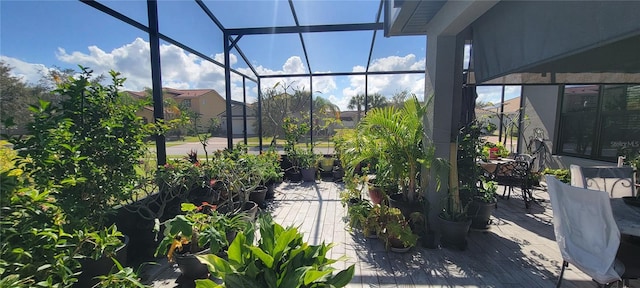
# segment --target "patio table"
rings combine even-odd
[[[510,161],[515,161],[514,159],[504,158],[500,158],[498,159],[490,159],[486,162],[482,160],[480,160],[477,162],[479,166],[487,172],[487,173],[492,174],[494,173],[496,169],[498,164],[503,163],[512,162]]]
[[[621,234],[631,235],[640,237],[640,207],[632,206],[625,203],[622,198],[610,198],[613,215],[619,230]]]

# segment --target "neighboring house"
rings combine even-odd
[[[340,114],[340,118],[343,128],[355,128],[358,122],[358,111],[341,111]],[[359,117],[360,119],[364,118],[364,112],[361,112],[361,116]]]
[[[163,97],[173,99],[180,107],[186,107],[192,111],[200,115],[200,125],[207,127],[210,119],[215,118],[225,111],[225,99],[216,91],[212,89],[183,89],[163,88]],[[147,106],[137,113],[149,123],[154,118],[153,114],[154,110],[152,106]],[[164,115],[166,119],[173,119],[177,117],[179,112],[175,109],[169,107],[165,107]],[[136,98],[143,98],[147,96],[146,91],[125,91]]]
[[[232,135],[237,137],[238,136],[244,136],[244,122],[245,116],[243,107],[245,107],[245,104],[243,102],[232,100],[232,107],[231,111],[232,117]],[[253,136],[257,135],[257,118],[255,114],[255,109],[252,104],[246,104],[246,117],[247,136]],[[216,116],[221,120],[220,131],[226,135],[227,127],[227,118],[226,111],[223,111]]]
[[[496,129],[500,129],[500,115],[501,107],[500,103],[494,105],[483,107],[476,107],[475,111],[476,115],[476,119],[481,121],[485,121],[495,125]],[[503,105],[502,112],[504,116],[502,121],[503,125],[502,127],[509,127],[507,126],[514,123],[517,125],[518,118],[520,109],[520,97],[516,97],[508,100],[505,100]]]

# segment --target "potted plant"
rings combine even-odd
[[[82,71],[77,78],[61,79],[53,93],[60,97],[60,103],[53,103],[42,100],[37,104],[30,107],[35,119],[28,125],[28,132],[33,137],[21,138],[12,138],[12,142],[21,155],[32,159],[27,168],[33,171],[36,184],[44,186],[51,182],[61,185],[54,195],[59,205],[66,213],[68,224],[74,227],[106,227],[109,215],[114,213],[114,206],[131,198],[137,179],[136,166],[146,150],[144,141],[150,134],[149,128],[136,113],[143,103],[127,101],[119,89],[125,81],[118,72],[110,71],[112,83],[105,87],[92,77],[92,70],[80,66]]]
[[[483,185],[478,190],[478,195],[474,196],[467,210],[467,215],[472,219],[471,229],[484,231],[490,229],[490,217],[497,204],[496,194],[497,188],[497,182],[493,181],[482,181]]]
[[[267,187],[267,193],[265,196],[266,199],[272,199],[274,196],[274,189],[276,184],[282,181],[284,174],[281,167],[280,162],[280,156],[273,145],[267,150],[262,152],[259,156],[259,160],[261,161],[262,165],[260,170],[263,174],[263,185]]]
[[[464,251],[467,246],[466,236],[472,221],[467,214],[468,203],[464,205],[461,201],[457,169],[457,143],[451,143],[450,146],[451,156],[450,154],[451,164],[449,174],[449,189],[445,196],[442,198],[443,202],[442,209],[438,215],[441,237],[440,241],[443,246],[448,247],[454,247]]]
[[[337,272],[331,265],[339,260],[329,259],[327,254],[333,245],[331,244],[309,245],[303,241],[303,235],[294,227],[284,227],[274,222],[268,214],[263,214],[258,218],[260,236],[256,245],[253,233],[246,233],[240,232],[230,246],[228,252],[228,260],[214,254],[198,255],[201,262],[206,264],[212,276],[218,279],[224,287],[345,287],[353,277],[355,266],[351,265],[347,269]],[[209,279],[196,280],[198,287],[216,287],[216,283]]]
[[[369,201],[359,201],[349,205],[347,208],[348,220],[348,225],[350,229],[363,230],[369,216],[372,207]]]
[[[251,225],[243,214],[237,214],[233,216],[227,216],[218,212],[215,205],[204,203],[198,206],[191,203],[181,203],[182,210],[185,214],[178,215],[162,223],[164,236],[156,251],[156,255],[166,254],[170,262],[176,262],[181,270],[183,278],[191,280],[207,276],[207,268],[198,262],[194,256],[204,251],[208,253],[219,254],[228,246],[237,232],[250,229]]]
[[[317,167],[319,156],[313,152],[313,147],[307,147],[303,148],[296,148],[293,156],[300,167],[300,171],[302,175],[302,180],[306,182],[312,182],[316,180]]]
[[[254,217],[259,207],[255,202],[250,200],[252,192],[262,184],[264,179],[259,157],[248,153],[245,145],[238,145],[232,149],[226,149],[222,151],[215,152],[210,163],[206,165],[209,174],[212,178],[223,183],[226,189],[225,193],[221,194],[220,199],[217,210],[225,214],[230,214],[242,211],[246,211]]]
[[[428,104],[421,104],[415,96],[405,102],[401,109],[394,106],[371,109],[358,125],[355,133],[342,139],[344,149],[340,153],[351,167],[356,167],[365,161],[376,161],[380,164],[375,166],[377,179],[381,174],[389,181],[388,187],[398,187],[400,193],[396,195],[390,195],[392,206],[399,207],[406,213],[405,217],[409,217],[410,213],[416,211],[423,212],[425,205],[423,198],[432,167],[439,175],[445,163],[435,157],[435,149],[433,144],[424,132],[423,125],[423,117],[426,115]]]
[[[358,203],[363,201],[362,195],[362,191],[365,187],[364,183],[365,183],[366,176],[361,176],[355,173],[350,169],[344,177],[344,189],[340,193],[341,201],[343,206]]]
[[[56,186],[53,182],[47,187],[37,187],[32,176],[32,171],[26,168],[29,161],[7,146],[5,141],[0,141],[0,197],[0,205],[3,219],[0,223],[0,233],[3,243],[0,247],[0,280],[15,278],[16,282],[8,285],[12,287],[33,287],[46,283],[51,286],[69,287],[73,284],[88,288],[98,282],[92,277],[109,274],[114,263],[111,258],[125,261],[127,256],[122,233],[113,225],[100,229],[89,227],[78,229],[66,227],[64,210],[60,208],[54,197]]]
[[[379,219],[381,228],[382,228],[378,233],[378,237],[384,242],[387,250],[391,250],[395,252],[405,252],[417,244],[418,236],[412,232],[409,223],[400,210],[400,209],[391,207],[381,206]]]
[[[489,219],[496,204],[495,193],[498,183],[485,181],[481,169],[477,163],[478,159],[482,157],[482,150],[484,146],[484,141],[481,137],[485,128],[483,123],[474,120],[460,129],[458,136],[457,157],[457,169],[459,192],[460,203],[465,208],[468,204],[467,214],[472,220],[471,228],[478,230],[487,230],[489,227]]]
[[[383,216],[385,212],[385,209],[388,209],[388,206],[384,206],[379,204],[375,204],[369,211],[367,218],[363,225],[362,229],[365,236],[369,238],[378,238],[379,233],[383,230],[382,224]]]
[[[89,232],[102,231],[111,225],[118,205],[125,203],[136,194],[136,185],[139,180],[136,168],[146,149],[144,141],[151,135],[151,124],[145,124],[141,117],[136,116],[136,112],[147,103],[132,101],[119,91],[125,80],[118,72],[110,71],[111,83],[107,85],[102,85],[99,78],[94,78],[89,68],[80,67],[81,71],[78,76],[63,79],[57,78],[57,88],[51,92],[61,101],[53,102],[42,100],[29,108],[33,114],[33,121],[27,125],[29,137],[23,138],[17,137],[10,140],[20,155],[32,160],[25,164],[25,168],[33,172],[33,178],[38,189],[46,189],[52,184],[57,185],[56,189],[51,190],[51,195],[64,213],[64,228],[69,231],[78,230],[85,230]],[[118,247],[122,245],[122,241],[115,241],[109,244]]]

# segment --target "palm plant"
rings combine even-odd
[[[378,93],[373,93],[375,94],[365,96],[364,94],[358,94],[352,97],[349,102],[347,108],[350,109],[356,109],[358,113],[357,116],[357,122],[359,122],[361,113],[364,110],[369,110],[373,108],[381,108],[387,106],[387,99],[382,95]],[[366,99],[366,108],[365,105],[365,97]]]
[[[423,129],[423,118],[427,110],[427,105],[421,105],[415,96],[404,103],[402,110],[392,106],[372,109],[359,125],[358,129],[364,133],[372,136],[373,140],[368,148],[362,150],[371,156],[375,155],[388,161],[391,173],[399,183],[405,193],[404,198],[410,201],[416,200],[417,180],[422,164],[428,170],[433,162],[435,149]]]

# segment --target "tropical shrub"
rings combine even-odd
[[[30,107],[34,120],[28,124],[29,137],[11,139],[21,156],[32,159],[25,165],[31,171],[38,187],[46,187],[52,184],[59,185],[56,190],[51,191],[59,206],[67,216],[67,224],[77,228],[90,226],[103,227],[107,225],[107,217],[114,211],[113,207],[131,198],[134,193],[138,178],[135,168],[145,151],[144,141],[149,135],[150,128],[136,113],[143,103],[131,101],[120,93],[119,89],[125,81],[117,72],[110,71],[112,83],[105,86],[92,79],[92,71],[84,67],[80,67],[82,71],[79,76],[61,81],[53,93],[62,100],[57,104],[42,100],[37,104]]]
[[[26,168],[29,161],[17,156],[15,152],[0,142],[0,197],[0,205],[2,213],[2,221],[0,221],[0,234],[2,238],[0,245],[0,287],[70,287],[76,282],[81,266],[79,260],[85,258],[97,259],[103,255],[110,257],[121,243],[119,237],[123,236],[113,226],[98,230],[83,229],[79,230],[65,230],[65,213],[58,205],[55,198],[55,187],[35,188],[32,176]]]
[[[342,259],[335,260],[327,257],[327,253],[333,246],[332,244],[310,245],[303,241],[303,235],[294,227],[285,228],[274,222],[269,215],[263,214],[258,218],[260,235],[258,243],[254,245],[254,234],[239,233],[228,249],[228,261],[222,258],[212,254],[197,256],[202,263],[206,264],[213,277],[220,279],[223,283],[218,285],[210,279],[196,280],[197,287],[330,287],[345,287],[353,277],[355,266],[352,265],[346,269],[334,274],[335,270],[330,265]]]

